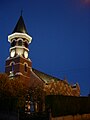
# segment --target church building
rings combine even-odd
[[[8,40],[11,46],[10,45],[9,54],[10,54],[8,58],[6,59],[5,72],[9,77],[10,79],[19,78],[23,80],[28,87],[32,86],[34,87],[39,85],[43,86],[44,92],[45,90],[46,95],[52,95],[50,94],[58,95],[56,94],[63,95],[76,96],[80,96],[80,88],[78,84],[79,83],[73,84],[75,85],[71,85],[66,81],[68,80],[62,80],[58,78],[52,76],[44,73],[33,68],[32,67],[32,62],[28,56],[29,52],[29,48],[28,47],[31,42],[32,42],[32,38],[28,33],[23,19],[22,15],[21,15],[12,33],[8,36]]]
[[[29,35],[28,34],[25,26],[24,21],[22,16],[20,16],[20,17],[16,25],[16,26],[13,31],[12,34],[8,36],[8,41],[10,42],[11,46],[9,52],[10,50],[10,54],[9,56],[6,60],[5,73],[7,73],[7,74],[11,79],[13,78],[17,78],[17,77],[25,81],[25,82],[28,86],[32,86],[32,84],[37,85],[37,84],[41,84],[44,82],[33,72],[32,67],[32,62],[28,57],[29,51],[28,46],[31,42],[32,41],[32,37]]]

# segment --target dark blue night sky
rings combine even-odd
[[[32,61],[33,65],[33,67],[41,71],[56,77],[63,79],[66,77],[69,83],[72,84],[77,82],[80,84],[81,90],[81,95],[88,95],[88,94],[90,90],[90,0],[0,0],[0,72],[4,72],[5,62],[6,59],[9,55],[9,49],[10,45],[8,41],[8,37],[12,32],[21,14],[21,10],[23,10],[23,16],[27,29],[28,32],[33,38],[31,45],[29,47],[30,49],[29,56]]]

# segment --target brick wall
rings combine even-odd
[[[90,114],[85,114],[79,115],[80,114],[73,116],[72,115],[66,116],[54,117],[53,118],[51,115],[50,120],[90,120]]]
[[[78,82],[74,88],[72,85],[71,85],[66,82],[68,81],[55,81],[57,82],[52,82],[44,85],[44,90],[46,93],[46,95],[61,95],[74,96],[80,96],[80,88],[78,84]]]

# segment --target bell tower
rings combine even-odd
[[[32,37],[28,35],[25,24],[24,25],[24,21],[22,15],[21,15],[11,35],[8,36],[8,41],[9,41],[11,46],[10,47],[10,51],[9,49],[10,54],[8,58],[6,59],[5,72],[6,74],[7,72],[8,76],[12,78],[13,77],[17,77],[30,78],[30,71],[32,67],[32,63],[30,59],[29,60],[28,55],[29,51],[28,46],[31,42],[32,41]]]

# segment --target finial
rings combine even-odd
[[[22,17],[23,10],[21,10],[21,15]]]

